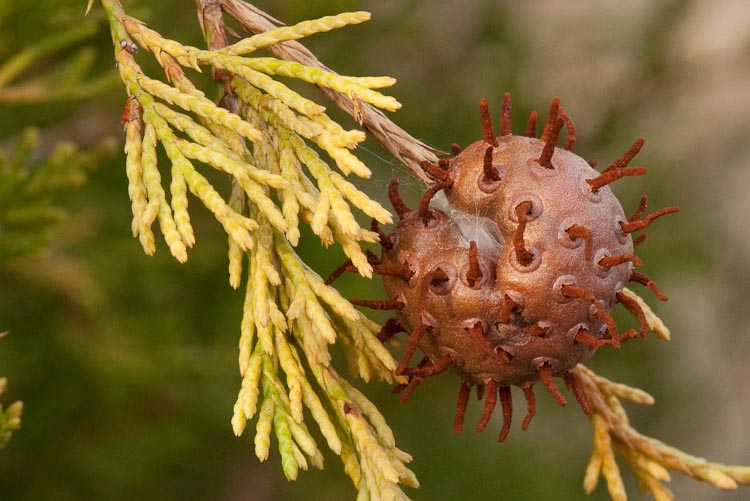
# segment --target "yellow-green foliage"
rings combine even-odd
[[[300,238],[300,223],[306,222],[324,245],[338,243],[362,276],[370,277],[373,271],[360,243],[377,241],[377,234],[360,226],[354,214],[355,209],[385,224],[393,222],[390,213],[354,186],[345,176],[370,177],[370,169],[351,152],[366,136],[361,130],[345,130],[327,115],[324,107],[286,86],[278,77],[292,78],[336,91],[348,99],[390,110],[400,107],[395,99],[376,90],[396,82],[390,77],[365,78],[341,76],[331,71],[267,57],[255,57],[254,51],[271,44],[366,21],[369,13],[347,13],[277,29],[227,46],[204,50],[169,40],[125,13],[117,1],[103,1],[112,30],[118,68],[128,94],[125,113],[126,167],[133,215],[132,230],[149,256],[157,250],[152,225],[157,222],[172,255],[183,263],[196,239],[190,220],[188,191],[211,211],[227,232],[230,285],[240,287],[244,260],[247,264],[247,282],[239,348],[239,364],[242,381],[231,424],[238,436],[255,417],[255,453],[261,461],[268,458],[272,434],[277,439],[283,473],[291,480],[310,465],[322,469],[324,459],[310,430],[305,408],[334,453],[339,454],[362,499],[397,499],[405,497],[398,484],[417,486],[416,477],[405,467],[411,456],[396,448],[394,437],[379,411],[332,367],[328,346],[341,339],[352,375],[394,383],[395,361],[377,338],[379,326],[365,317],[305,264],[295,250]],[[224,94],[218,104],[207,98],[191,79],[187,71],[206,68],[221,76]],[[218,169],[229,176],[233,187],[229,196],[220,193],[203,172]],[[136,59],[151,51],[167,79],[147,75]],[[204,22],[207,40],[222,39],[223,22]],[[160,147],[166,153],[170,168],[160,170],[157,161]]]
[[[594,449],[584,477],[584,489],[588,494],[596,488],[599,476],[604,476],[609,494],[614,501],[625,501],[627,497],[622,477],[615,459],[615,454],[622,456],[636,477],[639,489],[643,495],[651,493],[656,501],[673,500],[673,494],[664,484],[670,481],[669,470],[676,471],[726,490],[736,489],[738,485],[750,483],[750,467],[740,466],[729,466],[693,456],[653,438],[642,435],[632,428],[620,399],[647,405],[654,404],[654,399],[644,391],[610,381],[579,364],[573,372],[592,407],[590,417],[594,431]]]
[[[39,142],[39,132],[31,127],[20,135],[14,145],[0,151],[0,262],[34,252],[42,248],[48,241],[50,229],[64,218],[65,212],[54,204],[55,198],[85,182],[88,171],[96,165],[97,159],[111,149],[112,144],[104,144],[94,150],[83,150],[70,143],[58,144],[49,156],[36,159],[34,154]]]
[[[21,425],[21,416],[23,409],[23,405],[21,401],[16,401],[9,406],[4,410],[2,405],[0,402],[0,448],[4,447],[10,439],[13,431],[20,429]],[[7,385],[7,379],[3,377],[0,380],[0,397],[4,392]]]
[[[89,98],[112,86],[115,81],[110,73],[96,75],[93,69],[97,52],[92,46],[82,46],[82,42],[93,37],[100,29],[100,23],[94,18],[70,22],[69,14],[62,10],[58,13],[52,5],[37,3],[34,8],[45,13],[35,30],[45,33],[41,22],[47,22],[56,27],[53,31],[20,48],[16,43],[0,44],[0,98],[0,104],[37,103],[51,101]],[[0,6],[0,25],[5,31],[14,18],[27,12],[30,8],[22,3],[11,7],[9,2],[3,2]]]

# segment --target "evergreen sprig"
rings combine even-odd
[[[82,149],[71,143],[59,143],[50,154],[35,160],[35,153],[39,145],[40,137],[37,129],[29,128],[20,134],[14,146],[0,150],[0,264],[10,259],[33,253],[43,248],[49,241],[49,235],[54,226],[65,218],[65,211],[55,205],[55,200],[69,190],[80,186],[86,181],[88,173],[107,152],[111,151],[112,143],[106,141],[92,149]]]
[[[307,223],[323,244],[338,243],[360,273],[369,278],[373,270],[360,244],[377,241],[377,234],[358,224],[353,208],[384,224],[392,223],[391,214],[348,181],[345,176],[370,177],[370,169],[351,152],[366,136],[361,130],[346,130],[326,115],[324,107],[288,88],[278,77],[291,78],[329,89],[354,102],[394,111],[400,104],[377,90],[394,84],[392,77],[345,77],[328,70],[268,57],[255,57],[255,51],[276,43],[366,21],[370,16],[365,12],[346,13],[281,28],[227,45],[221,13],[204,11],[202,21],[209,49],[197,49],[166,38],[125,13],[117,0],[103,0],[113,36],[117,65],[128,94],[124,116],[126,165],[133,216],[132,230],[149,256],[156,248],[152,225],[157,222],[171,253],[182,263],[195,240],[188,210],[188,192],[198,198],[214,215],[227,232],[230,285],[238,288],[247,262],[246,290],[239,348],[239,364],[242,381],[231,424],[237,436],[243,434],[249,420],[255,418],[255,453],[262,461],[268,457],[272,435],[276,437],[283,473],[292,480],[311,465],[322,469],[323,457],[309,427],[311,418],[332,451],[340,456],[362,499],[405,499],[399,484],[418,486],[415,476],[405,465],[412,457],[396,448],[392,432],[374,405],[333,369],[328,345],[341,340],[351,373],[367,381],[403,382],[393,372],[397,362],[377,338],[379,328],[311,270],[294,250],[300,239],[300,224]],[[189,76],[188,71],[209,68],[225,90],[218,104],[207,98]],[[206,168],[228,174],[233,186],[228,196],[221,195],[202,172]],[[139,52],[150,52],[165,74],[166,81],[147,74],[135,59]],[[167,154],[168,168],[161,172],[157,163],[159,147]],[[168,188],[161,177],[168,172]]]
[[[101,29],[99,20],[90,18],[76,23],[58,23],[53,34],[42,36],[37,40],[17,50],[17,45],[9,43],[7,47],[0,47],[0,86],[0,103],[12,105],[54,101],[90,98],[113,86],[116,81],[110,73],[98,74],[94,73],[94,64],[96,60],[96,50],[91,46],[83,45],[84,41],[92,39]],[[0,24],[4,21],[0,11]]]
[[[625,501],[627,497],[621,474],[615,459],[616,453],[623,457],[637,479],[639,489],[642,495],[651,493],[656,501],[668,501],[674,499],[673,493],[663,484],[670,481],[669,469],[726,490],[736,489],[739,484],[750,485],[750,466],[729,466],[693,456],[653,438],[641,434],[632,427],[620,399],[648,405],[655,403],[653,397],[641,390],[608,380],[579,364],[573,373],[592,408],[590,417],[594,431],[594,449],[584,477],[584,489],[588,494],[594,490],[600,475],[605,478],[610,496],[615,501]]]
[[[4,447],[10,439],[13,431],[20,429],[21,425],[21,417],[23,409],[23,402],[17,401],[8,406],[5,410],[0,402],[0,448]],[[0,380],[0,396],[4,393],[7,386],[7,378],[3,377]],[[8,333],[0,333],[1,337]]]

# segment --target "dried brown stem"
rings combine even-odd
[[[330,89],[319,87],[320,91],[330,100],[360,123],[373,137],[418,178],[426,184],[432,184],[420,166],[420,162],[425,161],[436,162],[439,155],[444,153],[416,139],[394,123],[382,112],[370,104],[355,100]],[[239,0],[216,0],[227,13],[236,19],[247,29],[253,33],[260,33],[279,27],[282,23],[250,4]],[[297,41],[284,41],[269,46],[269,50],[278,58],[331,71],[316,58],[314,54]]]

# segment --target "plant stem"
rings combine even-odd
[[[428,186],[434,183],[424,172],[419,163],[425,161],[436,163],[439,155],[444,153],[420,141],[409,134],[389,119],[378,109],[355,98],[351,99],[333,90],[320,87],[319,88],[328,98],[357,121],[384,147],[419,179]],[[236,0],[212,0],[221,5],[223,9],[253,33],[261,33],[278,27],[281,23],[250,4]],[[310,66],[333,71],[326,67],[303,45],[295,41],[283,41],[267,47],[279,58]]]

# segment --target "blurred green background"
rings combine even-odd
[[[393,119],[412,134],[444,150],[453,142],[465,145],[479,138],[478,99],[486,96],[496,111],[504,90],[513,92],[515,131],[521,132],[530,109],[544,110],[556,94],[577,124],[577,153],[604,163],[613,161],[641,134],[648,140],[635,164],[649,167],[649,175],[614,185],[628,214],[646,192],[653,208],[677,204],[683,211],[655,224],[640,251],[646,271],[671,298],[663,305],[644,294],[673,331],[671,343],[630,341],[619,351],[604,349],[588,364],[603,376],[648,390],[658,401],[652,408],[627,407],[636,428],[691,453],[726,463],[750,464],[750,308],[750,141],[750,4],[742,0],[523,1],[337,1],[278,0],[256,4],[288,23],[353,9],[373,11],[372,21],[304,41],[327,66],[347,75],[392,75],[399,80],[392,92],[405,106]],[[229,421],[240,381],[236,361],[242,293],[227,286],[225,234],[198,202],[191,207],[198,242],[185,265],[179,265],[159,241],[156,257],[148,258],[130,235],[130,209],[120,146],[91,173],[88,183],[55,201],[70,213],[42,253],[0,263],[0,330],[12,333],[0,342],[0,375],[10,379],[3,403],[24,400],[23,427],[0,453],[0,500],[130,499],[305,500],[353,499],[356,494],[334,454],[326,454],[326,470],[305,472],[294,484],[284,479],[275,454],[263,465],[253,455],[252,435],[234,438]],[[539,411],[528,432],[520,432],[520,409],[507,443],[497,445],[498,415],[485,433],[451,433],[458,382],[447,374],[428,381],[402,406],[384,384],[357,384],[386,414],[401,448],[412,453],[421,488],[407,493],[420,500],[572,500],[585,498],[580,485],[591,448],[591,426],[575,404],[560,409],[545,392],[539,392]],[[42,129],[42,153],[63,139],[91,147],[109,135],[122,142],[120,118],[125,92],[116,81],[92,98],[19,105],[0,104],[0,145],[9,147],[23,128],[32,124]],[[7,58],[21,47],[82,18],[84,0],[52,0],[29,3],[0,1],[3,24],[0,57]],[[193,1],[172,0],[159,2],[125,1],[124,6],[166,36],[199,45],[200,39]],[[371,141],[359,151],[376,175],[359,184],[382,202],[388,179],[409,174]],[[722,493],[675,473],[671,487],[679,500],[747,500],[750,490]],[[298,252],[324,276],[344,259],[339,249],[325,251],[311,238]],[[114,72],[110,37],[104,27],[84,44],[95,48],[97,72]],[[349,275],[339,282],[345,296],[382,296],[378,285]],[[421,188],[415,181],[406,182],[406,196],[414,200]],[[609,499],[602,483],[589,500]],[[466,417],[471,423],[482,410],[475,402]],[[618,322],[633,322],[619,311]]]

